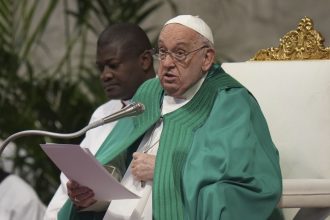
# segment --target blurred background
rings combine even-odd
[[[139,24],[147,33],[154,44],[163,23],[175,15],[182,14],[198,15],[208,23],[213,31],[218,61],[223,62],[243,62],[248,60],[261,48],[278,47],[280,38],[286,33],[295,30],[301,18],[308,15],[314,22],[314,28],[326,38],[325,46],[329,46],[330,32],[330,16],[329,11],[330,1],[326,0],[221,0],[207,0],[203,1],[193,0],[86,0],[0,0],[0,142],[15,132],[34,129],[65,133],[74,132],[87,125],[92,112],[97,106],[107,101],[99,82],[99,74],[95,67],[96,38],[107,25],[118,22],[131,22]],[[9,145],[0,159],[0,166],[6,170],[17,174],[31,184],[45,204],[49,202],[59,183],[59,171],[41,150],[39,144],[44,142],[79,143],[83,137],[70,140],[59,140],[42,137],[23,137]]]

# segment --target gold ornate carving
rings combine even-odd
[[[330,47],[325,47],[323,43],[324,43],[324,39],[320,33],[313,28],[313,22],[309,17],[304,17],[300,22],[296,30],[287,33],[280,39],[280,43],[279,47],[275,48],[273,47],[265,49],[259,50],[256,54],[251,60],[257,61],[276,60],[295,60],[318,59],[330,59]]]

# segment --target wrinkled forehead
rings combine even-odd
[[[160,33],[158,41],[158,46],[161,45],[166,45],[173,46],[173,44],[181,44],[189,46],[189,45],[193,45],[198,44],[201,40],[201,35],[192,29],[180,24],[169,24],[164,26]]]

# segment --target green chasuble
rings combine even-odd
[[[224,72],[219,65],[215,64],[209,72],[201,87],[191,101],[175,111],[163,116],[163,127],[156,159],[152,191],[153,215],[153,220],[244,220],[265,220],[270,218],[278,203],[282,192],[281,172],[280,171],[278,153],[271,139],[265,119],[254,97],[234,79]],[[97,159],[103,164],[112,163],[124,171],[131,160],[131,154],[135,151],[139,144],[138,140],[158,121],[161,116],[160,108],[164,92],[158,78],[147,81],[140,87],[133,99],[145,105],[145,112],[138,116],[120,120],[104,142],[96,155]],[[59,214],[60,219],[81,219],[69,200]],[[103,219],[96,216],[86,219]]]

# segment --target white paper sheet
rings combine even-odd
[[[90,152],[82,148],[78,145],[64,144],[57,144],[50,143],[46,144],[41,144],[41,146],[44,151],[48,156],[56,165],[69,179],[74,180],[82,185],[86,186],[93,190],[97,200],[107,201],[121,199],[135,199],[140,197],[132,192],[126,188],[114,178],[111,175],[96,159]]]

